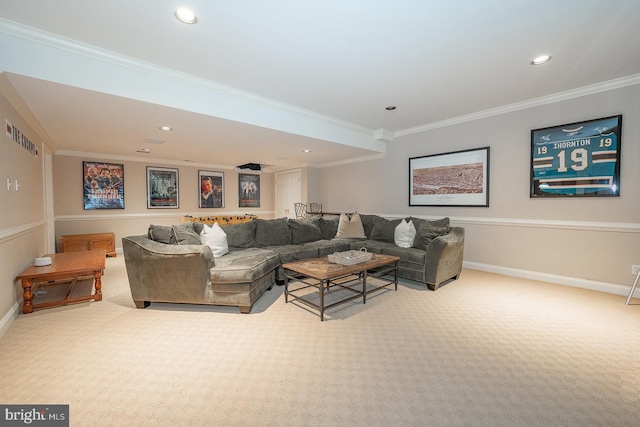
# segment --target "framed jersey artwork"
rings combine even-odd
[[[618,197],[620,193],[620,160],[622,115],[603,118],[532,130],[531,135],[531,179],[530,198],[575,197]]]

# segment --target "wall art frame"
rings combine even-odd
[[[478,148],[409,158],[409,206],[449,206],[472,207],[489,207],[490,146]]]
[[[530,198],[620,197],[620,162],[622,115],[600,118],[531,130],[531,151]]]
[[[238,195],[239,207],[260,207],[260,175],[239,173],[238,176]]]
[[[175,168],[157,167],[147,166],[146,170],[147,182],[147,209],[168,208],[179,208],[179,170]]]
[[[83,161],[83,204],[85,210],[110,209],[125,209],[124,184],[124,168],[123,164],[118,164],[102,162],[87,161]]]
[[[199,194],[199,208],[224,208],[224,172],[198,170]]]

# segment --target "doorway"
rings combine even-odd
[[[277,173],[276,174],[276,199],[275,203],[276,211],[276,218],[280,218],[284,217],[291,218],[296,218],[295,214],[294,203],[299,202],[303,202],[302,197],[301,174],[301,169]]]

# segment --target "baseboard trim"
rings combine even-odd
[[[562,285],[598,291],[618,295],[622,295],[627,296],[630,290],[629,286],[611,283],[595,281],[571,277],[518,269],[465,261],[462,267],[470,269],[477,270],[499,274],[507,276],[535,280]],[[634,296],[640,296],[640,288],[634,294]]]
[[[17,301],[12,307],[0,321],[0,338],[2,338],[10,328],[15,320],[16,320],[20,312],[21,301]]]

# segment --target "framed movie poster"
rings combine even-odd
[[[103,209],[124,209],[124,169],[122,164],[83,161],[83,191],[84,195],[83,200],[85,210]]]
[[[489,207],[489,157],[490,147],[481,148],[417,157],[409,159],[409,206],[466,206]]]
[[[238,196],[239,202],[239,207],[260,207],[260,175],[248,174],[243,174],[238,174],[239,188],[239,192]]]
[[[530,198],[619,196],[620,186],[620,160],[622,115],[609,117],[545,128],[531,130],[531,179]]]
[[[200,187],[199,208],[224,208],[224,172],[213,172],[200,170],[198,173],[198,180]]]
[[[147,208],[179,208],[179,192],[178,169],[174,168],[151,167],[147,166]]]

